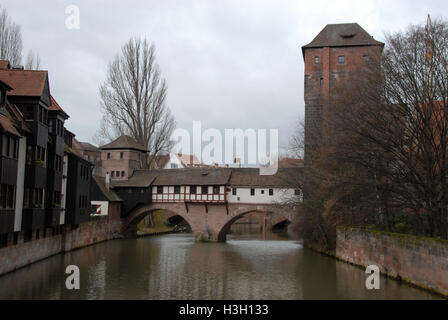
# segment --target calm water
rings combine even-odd
[[[433,299],[437,297],[423,291],[382,278],[380,290],[367,290],[364,286],[366,276],[363,270],[318,254],[302,247],[299,242],[286,239],[279,235],[268,234],[267,240],[262,240],[260,235],[238,235],[234,234],[228,236],[228,243],[195,243],[193,236],[188,234],[177,234],[126,240],[118,240],[102,243],[62,255],[58,255],[1,277],[0,278],[0,299]],[[69,291],[65,287],[65,267],[71,264],[79,265],[81,275],[81,289]]]

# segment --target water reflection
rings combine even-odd
[[[263,234],[229,235],[227,243],[206,244],[195,243],[192,235],[178,234],[127,240],[117,240],[100,244],[53,257],[6,275],[0,278],[0,299],[6,299],[429,299],[437,297],[420,290],[400,284],[392,280],[381,278],[381,290],[367,290],[364,286],[366,276],[363,270],[316,253],[302,247],[299,241],[285,240],[286,235],[269,233],[265,237],[270,240],[262,240]],[[70,291],[65,288],[65,267],[70,264],[78,265],[81,273],[81,289]]]

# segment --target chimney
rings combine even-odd
[[[237,168],[241,168],[241,162],[240,158],[234,158],[234,163]]]
[[[107,172],[105,178],[105,185],[108,190],[110,189],[110,174],[111,173]]]
[[[10,64],[8,60],[0,60],[0,69],[10,69]]]

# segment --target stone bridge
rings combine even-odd
[[[237,204],[227,203],[227,204],[171,202],[161,202],[141,205],[132,210],[127,217],[123,219],[123,234],[127,237],[131,237],[136,235],[138,223],[148,215],[160,210],[164,210],[171,215],[179,215],[189,224],[195,236],[196,240],[225,242],[228,231],[231,225],[237,220],[247,215],[250,215],[263,225],[264,222],[268,228],[278,223],[285,221],[291,221],[292,217],[291,213],[274,204]]]

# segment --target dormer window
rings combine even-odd
[[[354,37],[356,34],[354,33],[344,33],[340,34],[341,37],[345,39],[349,39]]]

